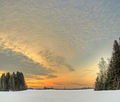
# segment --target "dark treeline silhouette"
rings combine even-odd
[[[3,73],[0,79],[0,90],[3,91],[9,91],[10,90],[15,91],[26,90],[27,88],[24,78],[24,76],[22,72],[18,72],[14,73],[14,71],[11,75],[8,71],[8,73],[4,74],[6,73]]]
[[[107,67],[107,70],[103,70],[104,68],[101,70],[100,71],[100,72],[97,77],[96,80],[95,86],[95,90],[116,90],[120,89],[120,40],[119,38],[119,42],[116,40],[114,41],[113,50],[112,56]],[[102,63],[103,66],[106,64]]]

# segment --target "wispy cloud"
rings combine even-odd
[[[34,47],[29,45],[30,44],[25,43],[20,40],[21,41],[17,40],[17,42],[15,39],[11,40],[13,39],[6,37],[8,36],[3,34],[5,33],[0,33],[0,44],[2,47],[2,48],[6,49],[10,49],[15,52],[20,53],[32,60],[33,62],[38,63],[45,68],[55,69],[54,70],[64,67],[62,68],[67,68],[72,71],[74,70],[71,65],[66,62],[64,57],[59,56],[46,49],[42,47],[41,48],[40,50],[35,49]]]
[[[0,69],[3,70],[12,72],[13,71],[21,71],[25,73],[26,75],[26,73],[28,74],[39,75],[43,76],[41,75],[45,75],[45,76],[49,74],[50,73],[54,72],[53,70],[47,69],[42,66],[38,63],[33,62],[33,61],[26,56],[20,53],[13,51],[10,49],[3,49],[1,46],[0,48]]]
[[[55,75],[48,75],[47,79],[48,77],[48,79],[51,78],[49,79],[53,78],[57,78],[57,76]]]
[[[58,73],[62,73],[62,75],[66,75],[66,74],[75,72],[73,76],[77,73],[76,71],[80,71],[80,75],[85,77],[85,73],[94,75],[95,71],[90,71],[90,73],[80,69],[81,67],[87,70],[90,70],[86,67],[92,67],[93,62],[95,65],[97,59],[98,61],[101,56],[110,56],[111,52],[112,44],[113,40],[119,38],[120,28],[120,1],[116,0],[112,0],[108,1],[104,0],[28,0],[30,1],[24,0],[10,0],[12,1],[5,0],[1,0],[0,3],[0,47],[1,45],[0,52],[1,52],[0,56],[5,59],[0,59],[2,63],[1,64],[1,69],[5,68],[5,70],[22,70],[29,74],[34,73],[34,75],[46,75],[47,78],[49,75],[58,76],[53,79],[59,78]],[[3,65],[6,60],[7,65]],[[37,78],[37,76],[32,76]]]

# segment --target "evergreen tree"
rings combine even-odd
[[[114,41],[113,50],[112,56],[110,61],[109,64],[106,75],[104,75],[105,73],[104,74],[103,72],[103,76],[107,76],[102,78],[103,77],[101,76],[96,78],[95,89],[98,90],[98,89],[103,90],[103,89],[108,90],[113,90],[120,89],[120,38],[118,43],[116,40]],[[101,88],[101,81],[103,80],[104,80],[103,78],[105,78],[104,86]]]
[[[23,73],[21,72],[14,73],[14,71],[11,75],[9,72],[5,75],[5,73],[3,73],[0,79],[0,90],[10,90],[14,91],[25,90],[27,89],[25,82]]]
[[[21,85],[20,83],[20,89],[26,89],[27,87],[25,81],[24,76],[22,72],[20,72],[20,81]]]
[[[1,77],[1,90],[6,90],[7,88],[6,77],[4,72]]]
[[[120,80],[120,44],[118,44],[118,43],[115,39],[113,47],[113,52],[110,64],[108,71],[108,75],[107,79],[108,77],[109,87],[107,88],[114,89],[119,89],[120,85],[119,86]]]
[[[9,90],[10,86],[9,79],[10,79],[10,75],[9,71],[6,75],[6,85],[7,85],[6,89]]]

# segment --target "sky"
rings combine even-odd
[[[98,72],[98,63],[101,57],[110,58],[112,53],[112,47],[114,40],[120,37],[120,0],[0,0],[0,73],[7,72],[11,72],[20,71],[24,73],[25,79],[28,87],[37,88],[45,87],[66,88],[90,87],[94,87],[95,78]]]

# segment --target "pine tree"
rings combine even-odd
[[[20,81],[21,85],[20,83],[20,89],[21,89],[25,90],[27,87],[25,81],[24,76],[22,72],[20,72]]]
[[[116,39],[114,42],[112,56],[110,60],[108,68],[106,72],[108,73],[104,74],[106,73],[100,74],[102,73],[101,70],[99,76],[97,76],[95,86],[95,90],[104,90],[102,89],[109,90],[113,90],[120,89],[120,39],[119,37],[119,41],[118,43]],[[102,85],[102,80],[104,83],[103,87]]]
[[[0,79],[0,90],[7,90],[5,91],[9,90],[16,91],[22,90],[26,90],[27,88],[25,82],[24,76],[22,72],[20,72],[14,73],[14,71],[11,75],[9,72],[5,75],[5,73],[3,73]]]
[[[6,75],[6,82],[7,86],[6,88],[8,91],[10,87],[9,78],[10,80],[10,75],[9,71]]]
[[[106,89],[109,89],[107,90],[112,89],[110,90],[116,89],[120,89],[120,44],[118,44],[118,43],[115,39],[113,47],[113,51],[110,63],[108,69],[107,77],[106,84]]]
[[[6,77],[4,72],[1,77],[1,90],[6,90],[7,88]]]

